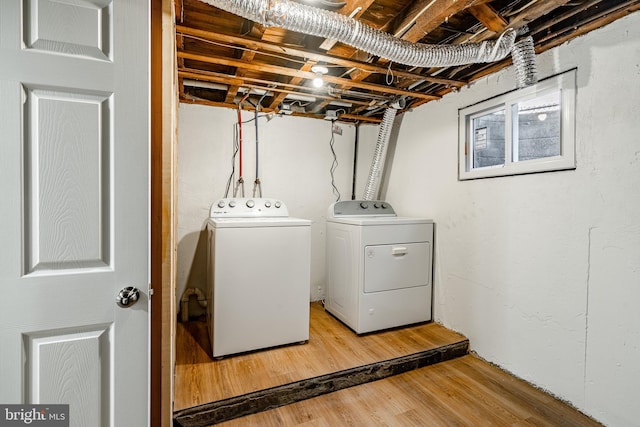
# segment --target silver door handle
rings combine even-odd
[[[126,287],[121,290],[116,297],[116,301],[118,306],[125,308],[130,307],[135,304],[139,298],[139,291],[137,288],[129,286],[131,287]]]

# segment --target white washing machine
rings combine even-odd
[[[307,342],[309,336],[310,250],[310,220],[289,217],[287,207],[279,200],[262,198],[250,199],[226,199],[217,200],[211,207],[208,223],[208,253],[207,257],[208,299],[207,317],[213,356],[217,357],[287,344]]]
[[[432,320],[432,277],[433,221],[428,219],[403,217],[398,217],[389,203],[378,201],[352,201],[336,202],[329,207],[326,228],[326,290],[325,309],[359,334]]]

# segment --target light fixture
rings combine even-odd
[[[537,114],[539,115],[537,116],[540,121],[542,121],[546,120],[547,116],[547,114],[545,113],[539,113],[541,114]]]
[[[328,68],[322,65],[315,65],[311,67],[311,71],[316,75],[312,82],[314,87],[318,88],[322,87],[324,83],[323,79],[323,75],[328,73]]]

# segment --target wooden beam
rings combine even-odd
[[[238,105],[232,103],[218,102],[186,95],[186,97],[180,100],[181,103],[194,104],[198,104],[216,107],[236,109],[238,108]],[[261,107],[259,112],[271,113],[269,112],[277,113],[277,111],[265,107]],[[243,110],[251,111],[255,111],[255,107],[250,106],[245,103],[242,107]]]
[[[603,0],[592,0],[588,2],[579,6],[580,7],[575,7],[564,13],[553,18],[554,19],[546,20],[543,25],[538,26],[534,29],[530,29],[530,35],[534,36],[544,30],[577,14],[582,12],[587,9],[601,2]]]
[[[636,11],[640,9],[640,0],[634,0],[622,3],[602,11],[596,15],[588,17],[584,20],[577,23],[568,28],[558,31],[553,34],[554,38],[547,36],[539,41],[543,44],[537,48],[535,52],[540,53],[551,48],[559,45],[567,41],[601,27]],[[569,33],[560,37],[558,36],[565,33]]]
[[[249,70],[301,78],[308,80],[312,80],[316,77],[315,73],[296,70],[290,68],[255,62],[247,63],[238,60],[209,55],[204,55],[178,51],[177,56],[181,58],[208,63],[243,68]],[[404,90],[393,87],[364,82],[357,82],[347,79],[326,75],[323,78],[325,82],[340,85],[347,85],[387,95],[391,94],[424,99],[439,99],[440,97],[428,94]]]
[[[417,42],[423,38],[426,34],[434,30],[442,23],[447,21],[449,17],[458,13],[474,3],[474,0],[421,0],[414,3],[408,16],[401,22],[397,26],[394,30],[394,34],[402,31],[402,39],[412,42]],[[410,27],[405,30],[408,25]]]
[[[401,21],[395,20],[391,21],[387,26],[383,27],[383,31],[391,31],[394,35],[399,36],[404,40],[411,42],[418,42],[427,33],[438,27],[441,23],[446,21],[448,17],[456,14],[474,2],[474,0],[442,0],[438,1],[434,0],[422,0],[414,2]],[[352,79],[358,81],[366,79],[368,75],[366,71],[351,75]],[[387,58],[382,58],[378,62],[381,66],[390,62]]]
[[[473,5],[468,8],[469,12],[481,23],[489,30],[495,33],[500,33],[508,28],[508,21],[501,15],[489,4],[480,4],[476,5]]]
[[[368,10],[375,0],[354,0],[349,2],[337,12],[345,16],[349,16],[353,13],[359,8],[361,9],[352,16],[355,19],[359,18],[362,14]],[[324,50],[330,50],[338,41],[331,39],[326,39],[319,47]]]
[[[243,46],[248,49],[278,54],[284,54],[309,60],[342,66],[346,68],[355,68],[367,71],[371,73],[377,73],[386,74],[387,68],[364,62],[323,54],[293,46],[281,45],[235,36],[225,35],[178,25],[175,30],[180,34],[197,37],[216,42]],[[430,81],[434,83],[462,87],[468,83],[464,81],[441,78],[393,69],[394,74],[400,77],[411,79]]]
[[[283,91],[274,97],[269,107],[272,108],[276,108],[282,103],[289,93]],[[303,82],[305,80],[299,77],[293,77],[289,80],[289,84],[297,85]],[[305,72],[310,71],[315,62],[306,62],[300,70]]]
[[[222,84],[229,84],[230,81],[234,82],[234,85],[240,87],[253,88],[266,91],[271,91],[278,94],[276,97],[283,95],[280,102],[275,105],[272,104],[268,107],[275,110],[288,94],[300,95],[308,97],[312,97],[321,100],[325,100],[329,103],[332,101],[348,102],[354,105],[371,106],[371,102],[360,101],[348,99],[343,99],[325,95],[300,91],[291,90],[263,85],[252,84],[240,79],[230,76],[226,77],[222,76],[214,76],[201,72],[190,71],[182,69],[178,69],[178,77],[185,79],[190,79]],[[232,104],[234,100],[230,101],[223,101],[228,104]],[[309,89],[304,87],[298,87],[302,89]]]
[[[225,108],[237,109],[239,107],[235,104],[229,104],[222,102],[218,102],[192,97],[188,97],[180,100],[182,103],[191,104],[197,104]],[[337,121],[360,121],[372,123],[380,123],[381,119],[373,117],[363,116],[351,114],[342,114],[338,116]],[[324,115],[320,114],[306,113],[299,113],[295,112],[289,115],[318,119],[323,119]],[[261,112],[269,113],[270,112],[277,113],[277,111],[269,108],[261,108]],[[253,107],[245,105],[243,107],[244,110],[254,111]]]
[[[383,119],[372,117],[353,114],[340,114],[338,119],[346,119],[363,122],[372,123],[380,123]]]
[[[509,27],[516,29],[518,29],[539,18],[554,10],[559,7],[563,6],[572,0],[547,0],[535,3],[530,7],[522,11],[509,20]]]

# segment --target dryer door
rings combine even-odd
[[[426,286],[430,283],[431,271],[431,242],[419,242],[417,243],[403,243],[383,245],[372,245],[364,247],[364,292],[368,293],[422,286]]]

